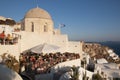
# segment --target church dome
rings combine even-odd
[[[26,13],[25,18],[38,18],[47,19],[51,19],[51,18],[50,14],[46,11],[42,9],[37,7],[38,8],[34,8],[30,10]]]

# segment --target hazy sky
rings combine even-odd
[[[18,21],[20,21],[24,16],[26,12],[32,8],[33,8],[37,7],[37,3],[39,7],[44,9],[49,12],[53,19],[55,28],[58,28],[58,24],[60,24],[61,23],[66,25],[66,27],[62,28],[62,33],[64,34],[68,34],[69,39],[74,40],[94,41],[120,41],[120,0],[0,0],[0,16],[10,17],[15,20]]]

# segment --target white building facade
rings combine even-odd
[[[54,29],[54,23],[52,19],[52,18],[48,12],[42,9],[37,7],[38,8],[34,8],[28,11],[25,15],[20,25],[21,27],[21,31],[17,32],[11,32],[18,35],[18,43],[14,44],[16,45],[0,45],[1,48],[0,49],[1,53],[0,51],[0,54],[7,52],[10,53],[18,58],[20,53],[21,53],[38,45],[43,44],[45,43],[54,45],[60,47],[60,52],[68,52],[81,54],[79,55],[82,56],[82,42],[78,41],[70,41],[68,40],[68,36],[65,34],[61,34],[59,29]],[[7,48],[5,47],[7,46]]]

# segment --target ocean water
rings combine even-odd
[[[107,46],[113,49],[115,53],[119,55],[120,57],[120,42],[108,41],[106,42],[98,42],[102,45]]]

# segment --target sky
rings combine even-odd
[[[51,16],[54,22],[54,27],[57,28],[58,28],[59,24],[65,24],[66,26],[62,28],[61,29],[62,33],[64,34],[68,34],[69,40],[80,40],[87,41],[120,41],[120,0],[0,0],[0,16],[9,17],[13,19],[18,22],[19,21],[23,19],[27,11],[28,11],[33,8],[37,7],[37,5],[41,8],[47,11]]]

